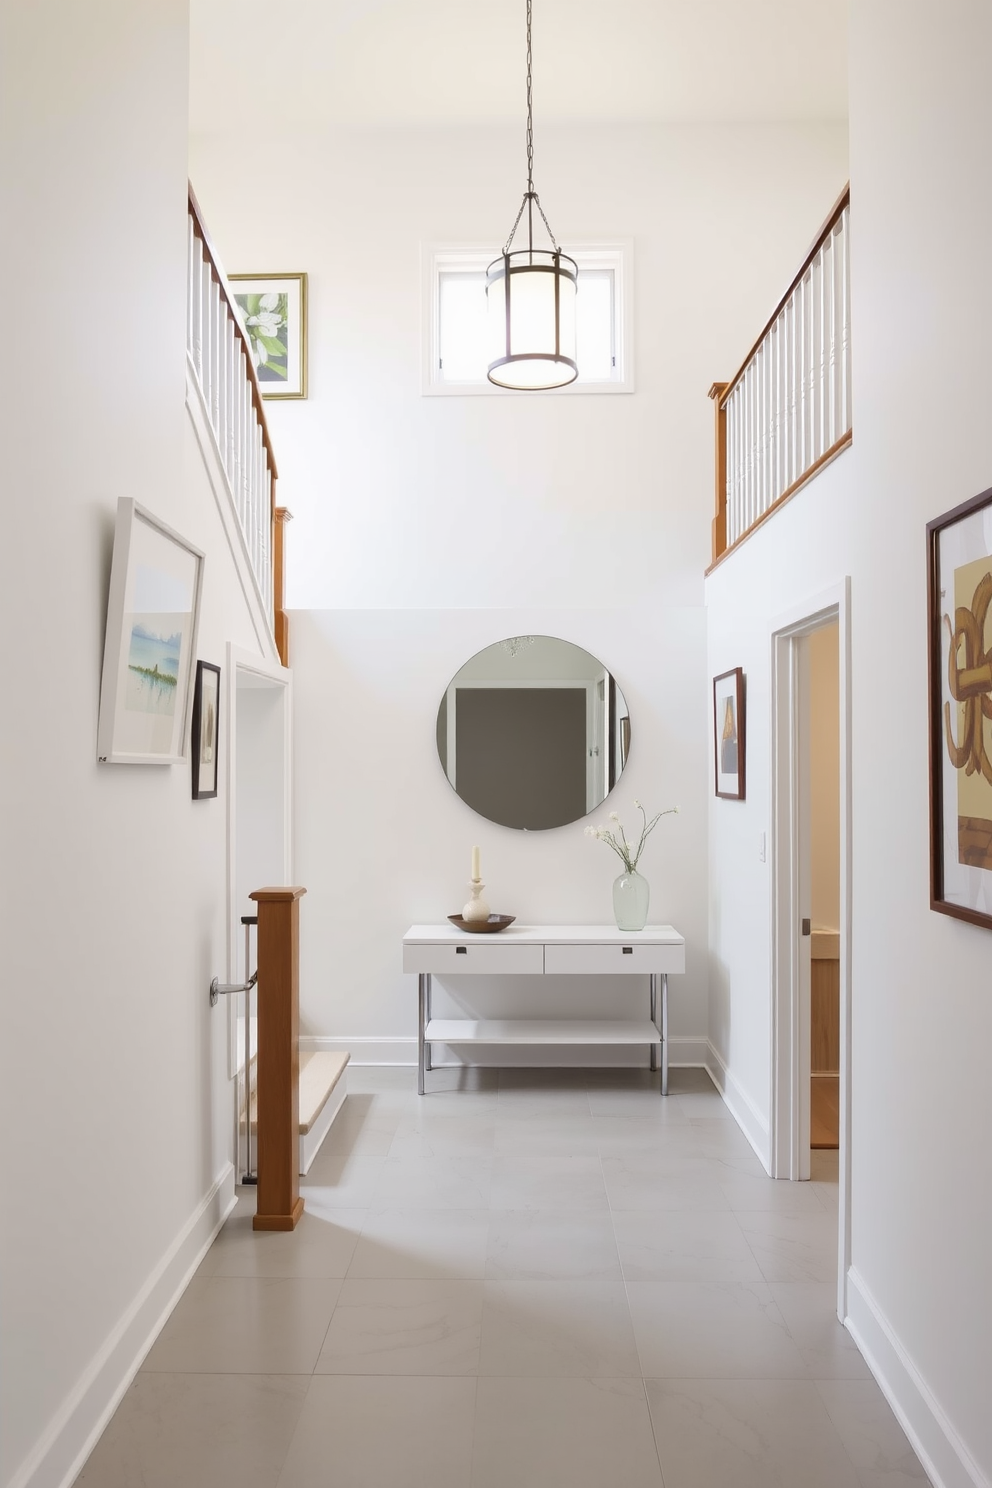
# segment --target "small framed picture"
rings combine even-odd
[[[930,909],[992,929],[992,488],[930,522],[927,527],[930,775]]]
[[[739,667],[715,677],[713,682],[715,767],[715,794],[720,797],[743,800],[745,796],[745,703],[743,670]]]
[[[307,275],[303,273],[281,273],[264,275],[233,274],[229,276],[234,297],[250,347],[261,392],[264,398],[304,399],[307,395]]]
[[[98,763],[171,764],[185,757],[192,675],[204,559],[201,552],[129,497],[118,499],[101,686],[97,747]]]
[[[197,661],[193,702],[191,732],[192,778],[192,799],[204,799],[217,797],[219,725],[220,668],[207,662]]]

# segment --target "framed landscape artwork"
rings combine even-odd
[[[928,615],[930,706],[931,909],[992,928],[992,599],[992,490],[987,490],[928,524]]]
[[[97,749],[99,763],[169,764],[184,758],[204,555],[131,498],[119,498],[116,521],[101,688]]]
[[[744,675],[742,669],[738,667],[716,677],[713,682],[714,716],[715,791],[718,797],[743,800],[745,796],[745,716]]]
[[[261,275],[231,274],[230,280],[235,301],[248,339],[261,392],[264,398],[304,399],[307,395],[307,278],[305,273]]]
[[[192,799],[207,799],[217,797],[219,725],[220,668],[208,662],[197,661],[193,702],[191,732],[192,783]]]

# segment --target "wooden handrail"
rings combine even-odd
[[[729,382],[724,384],[719,406],[724,407],[768,333],[776,322],[782,310],[787,303],[839,219],[850,202],[850,184],[848,183],[818,232],[800,267],[768,318],[737,371]]]
[[[205,223],[192,186],[188,184],[189,213],[193,220],[195,232],[203,244],[204,257],[226,303],[238,337],[243,345],[252,400],[259,422],[268,465],[274,483],[278,474],[273,448],[268,429],[261,390],[256,374],[249,341],[242,326],[240,317],[218,254]]]
[[[723,560],[735,551],[827,465],[853,443],[853,433],[848,431],[826,451],[795,481],[731,544],[718,551],[715,547],[715,536],[712,562],[705,571],[705,576],[711,574]],[[726,522],[724,507],[723,516],[723,530],[725,535]],[[714,525],[714,535],[716,530],[716,519]]]
[[[712,524],[712,568],[851,442],[850,403],[848,236],[850,189],[848,184],[832,208],[802,262],[734,376],[727,382],[715,382],[708,391],[715,410],[715,512]],[[821,320],[806,324],[806,275],[820,299]],[[797,366],[795,344],[801,345],[804,359],[813,345],[813,360]],[[830,262],[830,277],[816,276],[816,265]],[[802,329],[794,314],[790,320],[789,306],[800,305]],[[780,362],[784,353],[793,359],[789,365]]]

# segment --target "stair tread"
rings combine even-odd
[[[299,1088],[299,1132],[304,1135],[309,1132],[345,1070],[351,1054],[334,1051],[313,1051],[301,1054]],[[256,1094],[253,1088],[251,1095],[251,1132],[256,1133]]]

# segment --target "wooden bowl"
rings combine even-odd
[[[468,922],[460,915],[449,915],[448,919],[461,930],[472,933],[493,933],[501,931],[515,921],[515,916],[502,914],[490,914],[487,921]]]

